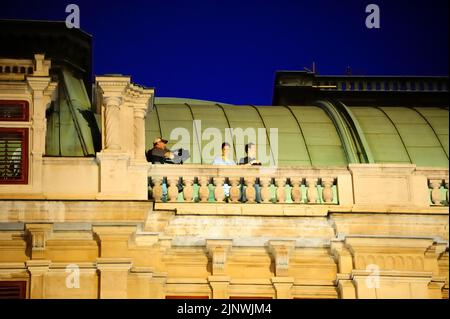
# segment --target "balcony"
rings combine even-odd
[[[275,168],[238,166],[190,165],[168,165],[154,164],[149,167],[149,198],[155,201],[155,209],[176,210],[177,214],[210,214],[294,216],[325,216],[330,212],[384,212],[444,212],[448,203],[448,170],[432,168],[418,168],[414,165],[394,164],[351,164],[347,167],[325,167],[321,168],[295,167],[281,167]]]

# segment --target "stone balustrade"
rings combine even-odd
[[[252,204],[263,203],[282,204],[286,203],[303,204],[338,204],[337,185],[338,172],[332,170],[328,171],[317,169],[279,168],[275,169],[268,168],[241,166],[226,166],[221,167],[210,165],[192,165],[186,164],[182,166],[162,165],[151,165],[149,176],[151,191],[151,198],[158,202],[242,203]]]
[[[352,91],[402,91],[435,92],[448,92],[448,80],[443,77],[430,77],[426,78],[414,77],[353,77],[331,77],[327,76],[322,78],[319,77],[314,81],[313,86],[323,90]]]

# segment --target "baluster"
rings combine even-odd
[[[157,202],[161,202],[163,193],[162,184],[163,178],[161,177],[152,177],[152,181],[154,185],[152,189],[152,196],[156,203]]]
[[[200,185],[199,190],[199,194],[200,202],[207,202],[209,197],[209,187],[208,189],[209,182],[209,178],[203,176],[199,178],[199,183]]]
[[[214,182],[215,188],[214,193],[215,201],[218,202],[223,202],[225,198],[224,190],[223,187],[225,179],[226,178],[220,177],[214,177],[213,184]]]
[[[169,186],[168,189],[168,201],[171,202],[175,202],[177,201],[178,193],[178,188],[177,186],[179,179],[178,177],[168,177],[167,180]]]
[[[245,192],[245,196],[248,204],[249,203],[255,203],[256,201],[256,190],[254,185],[255,185],[256,178],[254,177],[248,177],[244,179],[244,180],[246,187]]]
[[[317,187],[316,189],[317,183],[317,178],[308,178],[306,179],[307,193],[307,197],[308,203],[316,203],[317,201]]]
[[[301,185],[302,179],[298,177],[291,177],[291,181],[292,187],[291,192],[291,196],[294,203],[300,203],[302,200],[302,196]]]
[[[333,194],[332,187],[334,182],[334,178],[322,178],[322,188],[323,186],[322,193],[322,197],[325,203],[331,203],[333,200]]]
[[[239,202],[240,194],[239,186],[240,178],[238,177],[229,177],[229,180],[231,184],[230,193],[230,199],[232,203],[236,203]]]
[[[436,205],[441,205],[441,196],[440,187],[442,183],[442,180],[430,180],[429,183],[432,190],[431,193],[431,199],[433,204]]]
[[[193,181],[194,181],[193,177],[183,177],[183,181],[184,187],[183,191],[184,199],[187,202],[192,202],[193,200],[194,191],[193,186]]]
[[[261,199],[263,203],[270,203],[271,198],[270,193],[270,188],[271,178],[269,177],[260,177],[261,189]]]
[[[282,177],[283,178],[277,178],[275,179],[275,183],[277,187],[276,192],[277,202],[281,203],[285,203],[285,198],[286,200],[285,194],[285,190],[284,186],[286,185],[286,178]]]

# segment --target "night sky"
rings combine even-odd
[[[357,75],[448,75],[449,0],[443,0],[354,0],[262,1],[235,0],[183,1],[174,0],[124,1],[41,1],[3,0],[0,6],[0,18],[65,21],[67,14],[64,7],[71,2],[79,5],[81,13],[81,29],[93,35],[93,58],[94,74],[117,73],[131,75],[134,82],[147,86],[155,87],[157,96],[195,98],[235,104],[271,105],[274,76],[276,70],[301,70],[315,61],[319,75],[343,75],[348,65]],[[364,9],[371,2],[381,7],[381,29],[368,29],[365,25],[367,14]]]

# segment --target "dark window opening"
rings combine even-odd
[[[25,299],[26,297],[26,282],[24,281],[0,281],[0,299]]]
[[[28,102],[24,101],[1,100],[0,101],[0,121],[28,121],[29,117],[29,109]]]
[[[28,183],[28,128],[0,128],[0,184],[24,184]]]

